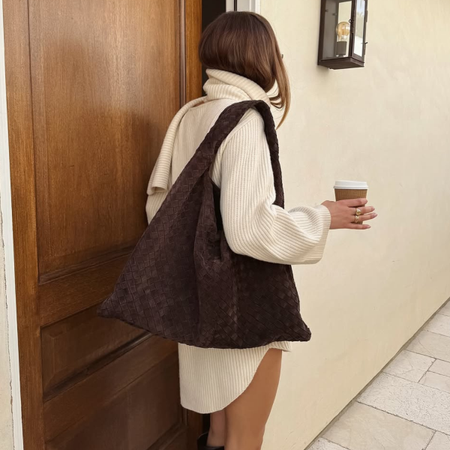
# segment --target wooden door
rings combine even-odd
[[[118,321],[96,317],[96,307],[111,291],[128,255],[147,225],[145,207],[147,183],[170,120],[184,103],[201,95],[201,68],[196,49],[201,29],[201,0],[4,0],[8,114],[12,177],[14,233],[23,418],[25,449],[96,450],[193,449],[201,426],[200,416],[186,412],[179,405],[177,344],[156,337]]]

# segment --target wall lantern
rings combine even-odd
[[[366,34],[368,11],[368,0],[322,0],[318,64],[333,69],[341,69],[357,67],[364,67],[366,46]]]

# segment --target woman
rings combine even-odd
[[[250,108],[220,146],[210,172],[213,182],[221,188],[221,209],[224,231],[229,246],[235,252],[270,262],[288,264],[315,264],[322,258],[329,228],[367,229],[371,226],[360,223],[375,218],[374,207],[363,207],[367,199],[347,200],[337,202],[327,201],[315,206],[299,206],[288,211],[273,204],[275,197],[274,181],[268,145],[264,131],[264,121],[256,109]],[[279,109],[284,109],[283,122],[289,109],[290,97],[288,78],[274,33],[269,23],[259,14],[247,12],[229,12],[221,15],[204,30],[199,46],[199,56],[209,78],[204,85],[205,96],[193,100],[180,109],[170,124],[149,182],[146,210],[148,222],[153,218],[174,182],[223,110],[232,103],[247,100],[264,100],[270,106],[276,124]],[[183,407],[201,413],[211,413],[210,431],[199,439],[199,449],[251,450],[261,448],[266,423],[274,401],[279,381],[282,352],[292,351],[292,342],[274,342],[263,347],[244,349],[199,348],[179,343],[180,385],[181,403]],[[267,93],[275,84],[278,88],[277,96],[269,97]],[[359,223],[354,223],[356,207],[360,207]]]

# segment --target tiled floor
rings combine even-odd
[[[450,450],[450,302],[449,300],[423,328],[404,350],[399,353],[355,400],[317,440],[307,450]]]

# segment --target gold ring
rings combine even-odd
[[[359,216],[355,214],[355,218],[354,223],[359,223]]]
[[[356,208],[355,216],[356,214],[356,216],[360,216],[362,213],[360,209],[358,208]]]

